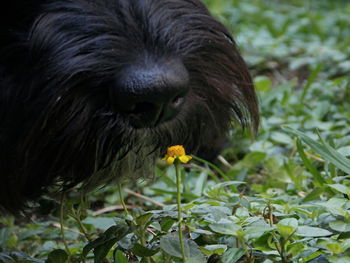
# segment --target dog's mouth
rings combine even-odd
[[[134,129],[143,129],[145,128],[154,129],[164,124],[171,122],[176,119],[185,103],[186,99],[184,95],[178,95],[170,102],[150,103],[152,102],[141,102],[134,105],[128,110],[121,113],[124,118],[128,120],[129,125]]]

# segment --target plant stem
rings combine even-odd
[[[122,193],[122,186],[119,182],[118,184],[118,189],[120,201],[123,207],[124,211],[126,214],[127,215],[129,215],[129,213],[124,201],[124,199]]]
[[[73,215],[74,220],[77,222],[79,230],[81,231],[84,236],[89,242],[93,240],[92,239],[91,237],[84,226],[80,218],[80,213],[77,213]]]
[[[177,200],[178,216],[178,220],[179,236],[180,246],[181,250],[182,258],[183,263],[186,263],[185,251],[184,246],[182,231],[182,224],[183,218],[182,218],[181,199],[181,178],[179,166],[179,161],[177,158],[174,163],[176,174],[177,195]]]
[[[128,210],[124,201],[124,198],[122,194],[123,189],[122,188],[122,184],[118,183],[118,190],[120,201],[124,210],[125,214],[128,216],[130,215]],[[146,245],[145,235],[146,230],[144,231],[140,231],[139,234],[141,244],[144,246]],[[150,263],[150,258],[148,257],[144,257],[144,259],[146,263]],[[133,221],[134,222],[130,222],[134,225],[136,225],[137,224]]]
[[[63,244],[64,244],[67,255],[68,253],[68,258],[67,262],[71,262],[70,261],[71,254],[67,243],[65,238],[64,227],[63,216],[64,218],[64,201],[65,197],[63,192],[61,195],[60,202],[60,230]]]

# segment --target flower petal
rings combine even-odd
[[[170,165],[174,163],[175,159],[174,157],[168,157],[166,160],[166,162]]]
[[[185,155],[178,157],[181,162],[184,163],[188,163],[192,158],[192,157],[188,155]]]

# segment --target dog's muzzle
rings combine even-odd
[[[186,95],[189,90],[189,75],[187,70],[180,59],[169,59],[164,61],[150,62],[145,62],[128,66],[117,76],[116,84],[111,88],[110,92],[111,104],[117,113],[124,114],[129,120],[132,127],[137,128],[153,127],[170,120],[177,116],[186,101]]]

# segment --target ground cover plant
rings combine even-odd
[[[261,107],[261,127],[258,135],[253,140],[248,131],[232,131],[230,145],[212,165],[195,157],[188,164],[181,164],[177,177],[175,166],[160,160],[152,179],[141,179],[136,182],[106,187],[84,197],[74,192],[68,193],[70,199],[64,199],[62,207],[44,203],[41,210],[28,219],[0,218],[0,262],[147,262],[220,262],[224,263],[243,262],[350,262],[350,130],[350,3],[344,0],[292,1],[255,0],[251,1],[222,1],[206,0],[207,5],[233,32],[254,76]],[[177,198],[178,178],[181,182],[181,211],[182,247],[179,238]]]

